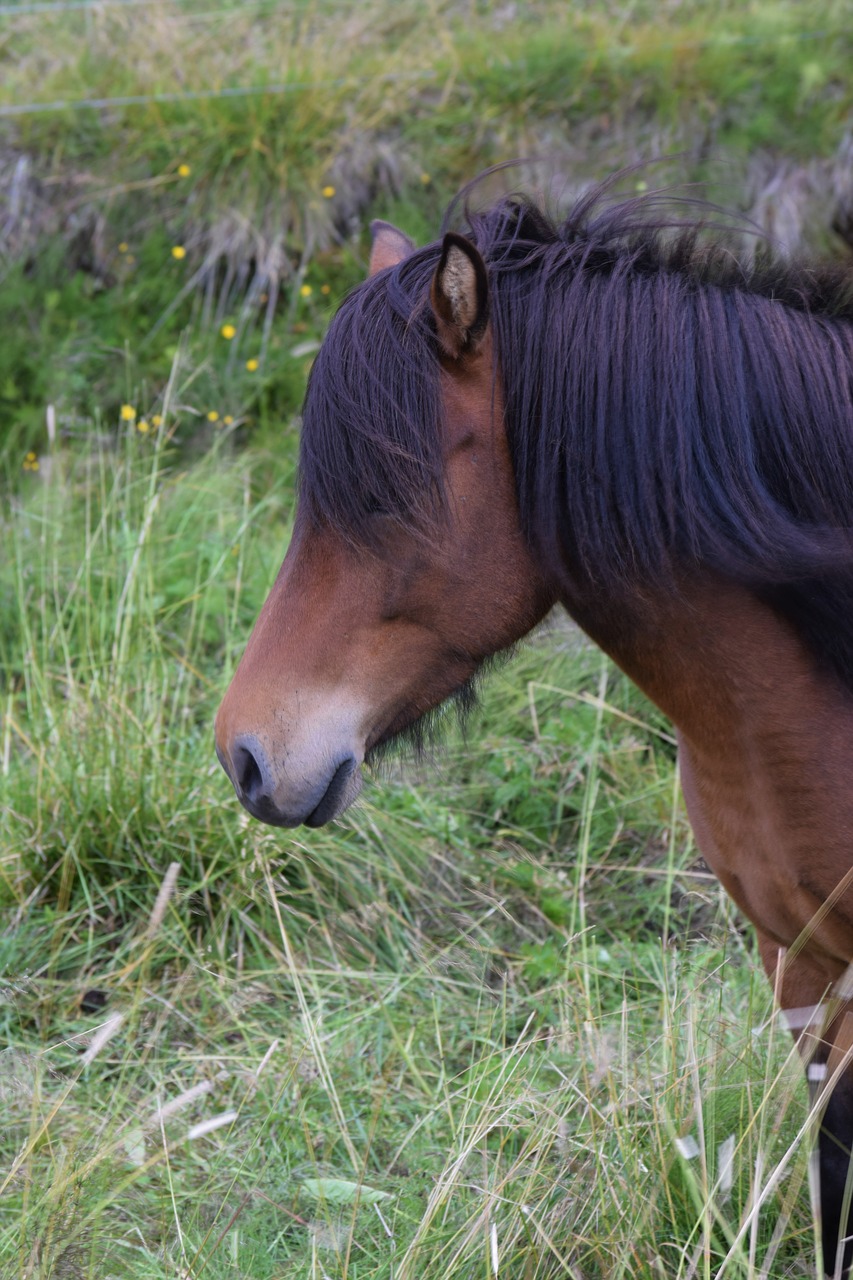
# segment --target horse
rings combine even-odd
[[[389,223],[373,223],[369,273],[337,310],[311,371],[303,409],[297,510],[292,542],[216,717],[216,751],[246,810],[266,824],[318,827],[337,817],[360,794],[362,766],[452,698],[466,703],[479,671],[560,605],[673,722],[677,734],[683,795],[700,852],[756,931],[760,957],[793,1033],[821,1114],[817,1148],[825,1273],[846,1277],[853,1261],[850,1167],[853,1120],[853,624],[853,276],[845,267],[786,264],[766,251],[738,252],[720,218],[704,209],[664,208],[659,193],[618,199],[605,186],[590,190],[560,219],[529,196],[515,194],[447,218],[436,241],[421,249]]]

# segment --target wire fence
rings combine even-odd
[[[384,74],[367,78],[344,77],[313,81],[296,81],[283,84],[226,87],[218,89],[179,91],[97,98],[60,100],[41,103],[11,104],[0,107],[0,118],[47,112],[59,112],[78,109],[103,109],[142,105],[249,97],[255,95],[278,95],[309,90],[335,88],[395,81],[429,79],[434,77],[435,72],[431,70]]]
[[[164,0],[28,0],[20,4],[0,4],[0,18],[70,12],[102,12],[109,9],[128,9],[164,6]],[[185,17],[197,17],[242,12],[250,8],[270,7],[291,12],[300,12],[304,6],[291,4],[281,5],[272,0],[244,0],[239,4],[220,5],[215,10],[200,10],[178,4],[170,5]]]

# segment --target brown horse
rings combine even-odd
[[[678,730],[684,795],[700,849],[734,900],[755,924],[762,959],[795,1034],[823,1113],[819,1152],[824,1267],[829,1275],[845,1275],[853,1259],[848,1182],[853,1122],[853,815],[853,292],[849,275],[739,261],[721,230],[659,218],[654,198],[607,204],[597,191],[558,226],[529,200],[505,199],[422,251],[388,224],[375,224],[370,276],[339,310],[314,366],[304,408],[298,513],[292,543],[216,719],[217,752],[244,806],[263,822],[319,826],[338,816],[360,791],[362,763],[450,697],[463,695],[485,660],[522,638],[558,602],[671,718]]]

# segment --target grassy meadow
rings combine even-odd
[[[851,35],[841,2],[736,4],[613,5],[538,3],[166,3],[0,7],[0,1115],[0,1280],[227,1280],[635,1280],[771,1280],[815,1274],[806,1091],[745,927],[697,856],[681,806],[670,726],[564,619],[556,618],[487,682],[466,739],[452,723],[437,758],[387,763],[354,809],[328,830],[277,832],[247,819],[212,754],[212,717],[288,543],[303,381],[336,301],[364,272],[367,220],[390,217],[420,239],[434,235],[448,197],[486,165],[518,154],[539,156],[530,180],[560,173],[568,191],[620,164],[679,150],[678,175],[739,193],[740,205],[800,246],[847,253]]]

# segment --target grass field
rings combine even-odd
[[[5,1114],[0,1249],[9,1276],[485,1276],[777,1275],[811,1250],[799,1071],[770,1016],[770,995],[755,968],[750,941],[693,852],[677,796],[672,739],[660,718],[575,632],[558,623],[491,680],[469,744],[451,732],[447,750],[433,765],[412,763],[381,777],[355,812],[328,832],[282,834],[245,820],[211,754],[211,715],[287,538],[292,434],[274,454],[237,450],[223,438],[189,463],[168,441],[167,421],[153,434],[133,425],[99,447],[57,446],[16,499],[4,527],[2,660],[8,676],[3,740],[4,1048],[0,1068]],[[749,1215],[763,1189],[770,1193],[756,1221]]]
[[[311,358],[337,298],[364,271],[365,219],[390,216],[420,238],[434,234],[447,196],[487,162],[547,148],[574,183],[611,165],[686,145],[683,176],[709,175],[709,147],[750,180],[769,156],[812,188],[801,209],[822,211],[803,239],[843,251],[828,222],[845,197],[841,162],[852,101],[849,24],[842,3],[738,5],[708,5],[416,4],[158,4],[0,11],[0,489],[0,910],[0,1152],[0,1280],[274,1277],[317,1280],[755,1279],[814,1275],[806,1090],[757,965],[751,936],[697,856],[682,812],[670,726],[564,619],[555,619],[487,683],[466,740],[453,724],[436,759],[389,763],[354,810],[329,830],[278,832],[247,820],[212,754],[212,718],[288,542],[299,403]],[[122,96],[145,103],[19,112],[21,106]],[[189,96],[283,82],[288,90],[238,97]]]

